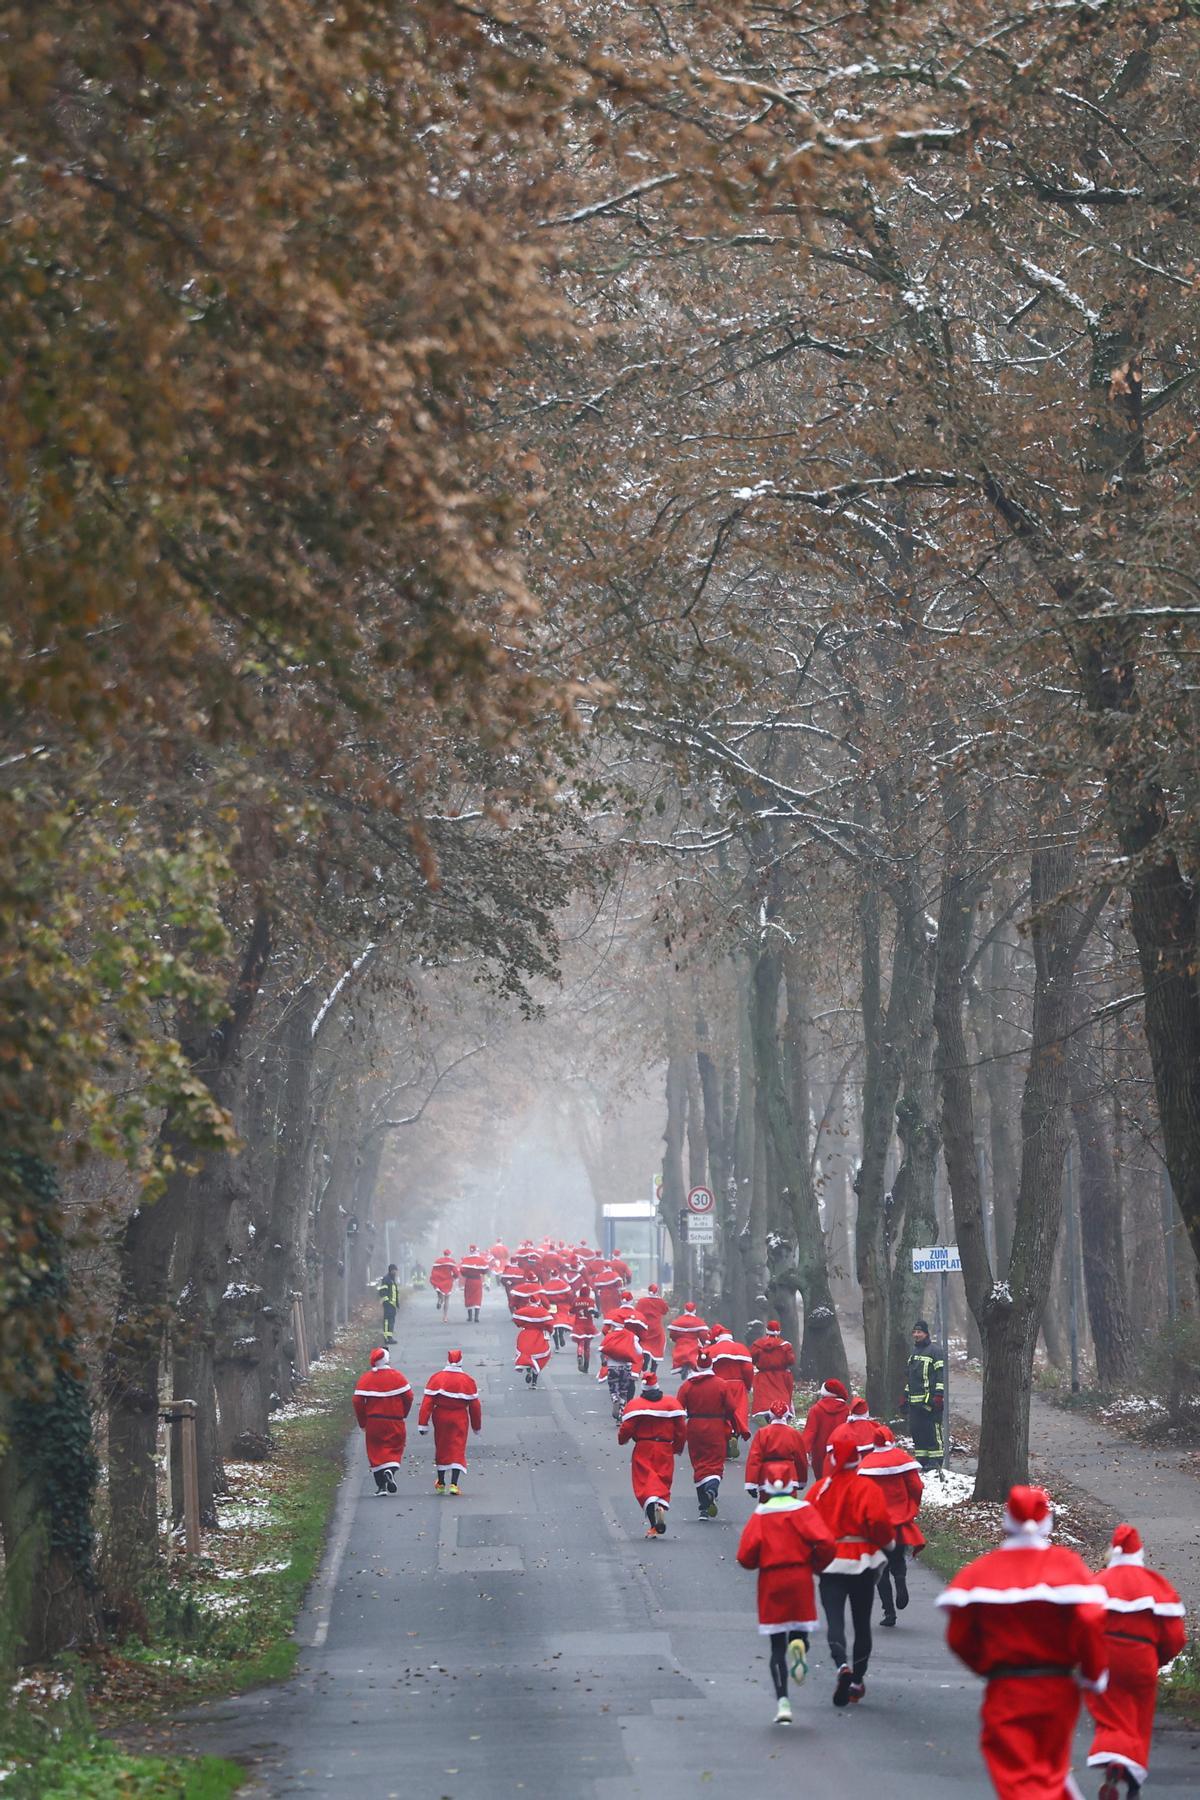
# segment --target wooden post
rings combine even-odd
[[[292,1318],[297,1379],[306,1380],[311,1372],[307,1349],[304,1309],[302,1295],[294,1294],[292,1306]]]
[[[193,1400],[185,1399],[171,1402],[161,1415],[168,1423],[180,1428],[180,1463],[183,1481],[182,1505],[185,1549],[190,1554],[197,1554],[201,1548],[196,1430],[197,1403]]]

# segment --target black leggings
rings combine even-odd
[[[807,1648],[809,1641],[808,1633],[799,1630],[772,1632],[770,1638],[770,1671],[777,1699],[786,1698],[788,1690],[788,1669],[787,1654],[790,1644],[798,1638],[802,1640]]]
[[[878,1572],[877,1583],[884,1615],[894,1614],[897,1601],[907,1602],[906,1549],[902,1543],[897,1543],[893,1549],[887,1553],[887,1562]],[[893,1580],[895,1584],[895,1602],[893,1598]]]
[[[877,1578],[875,1569],[868,1569],[858,1574],[822,1574],[819,1581],[821,1602],[826,1618],[828,1643],[833,1662],[839,1669],[848,1663],[844,1607],[849,1599],[854,1635],[853,1676],[861,1681],[867,1669],[872,1647],[871,1618]]]

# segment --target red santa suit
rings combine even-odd
[[[613,1363],[625,1363],[629,1365],[634,1375],[640,1375],[643,1367],[643,1359],[638,1334],[628,1324],[612,1323],[603,1334],[601,1347],[602,1363],[597,1379],[607,1380],[608,1364]]]
[[[883,1429],[891,1436],[890,1428],[869,1413],[867,1401],[859,1396],[850,1401],[848,1416],[843,1421],[864,1453],[875,1448],[879,1441],[878,1433]]]
[[[849,1410],[849,1400],[844,1384],[835,1377],[824,1382],[817,1399],[809,1410],[803,1430],[809,1462],[815,1478],[819,1478],[824,1474],[827,1447],[834,1431],[846,1422]],[[873,1430],[866,1442],[873,1443],[874,1435]]]
[[[1125,1522],[1115,1529],[1107,1567],[1095,1577],[1106,1593],[1103,1633],[1110,1679],[1103,1692],[1088,1692],[1086,1699],[1095,1727],[1087,1766],[1128,1771],[1139,1784],[1147,1780],[1159,1668],[1177,1656],[1185,1646],[1184,1607],[1170,1581],[1145,1565],[1143,1544],[1136,1528]],[[1100,1789],[1101,1800],[1117,1800],[1115,1778]]]
[[[744,1437],[749,1436],[750,1399],[754,1383],[754,1362],[749,1347],[735,1339],[721,1324],[713,1324],[708,1348],[714,1370],[728,1385],[736,1408],[739,1434]]]
[[[747,1461],[745,1487],[755,1499],[766,1498],[765,1491],[772,1483],[782,1481],[786,1492],[798,1492],[807,1480],[808,1464],[803,1434],[780,1415],[774,1415],[769,1423],[760,1427],[753,1437]]]
[[[458,1479],[467,1467],[466,1447],[469,1429],[477,1433],[482,1427],[481,1403],[476,1381],[461,1368],[461,1351],[456,1349],[448,1353],[446,1366],[432,1376],[426,1386],[419,1413],[418,1428],[423,1435],[432,1423],[438,1488],[442,1487],[444,1471],[449,1473],[452,1491],[457,1491]]]
[[[981,1748],[993,1786],[1001,1800],[1060,1800],[1077,1792],[1070,1778],[1072,1740],[1080,1704],[1080,1686],[1100,1691],[1108,1681],[1103,1632],[1107,1592],[1072,1550],[1049,1543],[1053,1520],[1049,1498],[1040,1488],[1013,1487],[1005,1514],[1006,1543],[964,1566],[939,1597],[938,1604],[948,1610],[947,1641],[957,1657],[988,1682],[982,1709]]]
[[[863,1456],[859,1466],[859,1475],[872,1480],[881,1493],[898,1542],[916,1553],[925,1547],[926,1540],[916,1520],[923,1494],[923,1481],[919,1465],[908,1450],[896,1444],[889,1429],[877,1422],[877,1436],[886,1430],[890,1441],[879,1442]]]
[[[708,1325],[697,1313],[695,1303],[690,1302],[685,1305],[684,1310],[666,1329],[672,1343],[672,1368],[677,1371],[694,1367],[699,1350],[707,1338]]]
[[[590,1359],[591,1345],[598,1334],[597,1317],[589,1289],[581,1286],[576,1297],[571,1320],[570,1334],[575,1345],[580,1370],[586,1373]]]
[[[516,1343],[515,1367],[532,1371],[534,1376],[546,1367],[551,1355],[550,1332],[553,1327],[553,1312],[539,1299],[524,1300],[513,1312],[513,1321],[518,1327]]]
[[[598,1305],[603,1316],[609,1316],[621,1305],[621,1296],[624,1284],[621,1275],[608,1263],[603,1263],[589,1272],[591,1285]]]
[[[666,1353],[665,1319],[670,1309],[668,1304],[662,1297],[656,1284],[650,1284],[648,1292],[635,1302],[636,1309],[647,1323],[642,1339],[643,1351],[656,1362]]]
[[[755,1372],[752,1403],[755,1415],[770,1415],[776,1404],[781,1404],[784,1411],[791,1413],[793,1398],[795,1353],[791,1344],[782,1337],[779,1321],[771,1318],[767,1323],[767,1331],[750,1346]]]
[[[368,1462],[374,1474],[377,1492],[395,1492],[394,1473],[400,1466],[406,1446],[406,1418],[412,1406],[412,1389],[402,1372],[389,1366],[388,1351],[377,1347],[371,1351],[369,1369],[359,1377],[353,1395],[353,1406],[358,1425],[364,1432]]]
[[[631,1479],[636,1500],[646,1513],[650,1526],[647,1536],[661,1535],[665,1528],[664,1512],[669,1509],[675,1462],[686,1441],[686,1412],[676,1399],[666,1395],[650,1380],[639,1395],[628,1401],[622,1413],[617,1440],[619,1444],[632,1443]]]
[[[738,1429],[736,1407],[728,1385],[713,1371],[707,1351],[699,1350],[696,1365],[680,1386],[678,1400],[687,1415],[686,1438],[701,1514],[706,1517],[715,1517],[717,1497],[724,1469],[727,1442],[731,1433]]]
[[[765,1635],[790,1631],[812,1632],[819,1624],[813,1574],[822,1570],[835,1554],[834,1538],[817,1510],[793,1494],[782,1492],[768,1496],[756,1508],[743,1529],[736,1555],[741,1567],[758,1570],[757,1596],[759,1632]]]
[[[570,1285],[561,1275],[553,1274],[545,1280],[542,1287],[542,1299],[555,1311],[554,1326],[565,1331],[569,1329],[572,1321],[572,1297]]]
[[[445,1248],[440,1256],[435,1259],[431,1267],[429,1276],[430,1284],[439,1296],[448,1296],[452,1291],[458,1276],[458,1267],[449,1250]]]
[[[616,1248],[609,1260],[612,1267],[619,1276],[624,1285],[628,1285],[632,1280],[632,1273],[628,1264],[622,1259],[620,1249]]]
[[[509,1250],[501,1241],[497,1240],[490,1248],[488,1252],[489,1263],[494,1272],[499,1273],[509,1262]]]
[[[489,1258],[474,1245],[470,1245],[467,1253],[458,1263],[458,1270],[463,1282],[464,1303],[469,1311],[479,1308],[482,1304],[484,1279],[490,1268]]]

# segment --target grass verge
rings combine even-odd
[[[144,1594],[148,1627],[143,1641],[105,1649],[62,1670],[37,1672],[0,1709],[0,1793],[17,1800],[225,1800],[245,1777],[238,1766],[212,1758],[190,1759],[172,1750],[172,1726],[155,1724],[198,1700],[245,1689],[290,1675],[298,1654],[292,1631],[306,1592],[319,1565],[342,1471],[354,1383],[365,1357],[370,1331],[365,1323],[353,1325],[315,1367],[299,1399],[271,1421],[276,1450],[268,1462],[228,1464],[229,1495],[219,1503],[220,1528],[206,1533],[199,1556],[171,1558]]]

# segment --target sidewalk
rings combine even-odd
[[[1143,1534],[1149,1563],[1160,1568],[1179,1589],[1193,1627],[1200,1610],[1200,1483],[1185,1465],[1187,1452],[1141,1446],[1086,1415],[1065,1411],[1034,1394],[1030,1405],[1031,1469],[1053,1494],[1055,1474],[1077,1486],[1111,1514],[1111,1523],[1132,1520]],[[983,1390],[979,1378],[954,1365],[949,1372],[951,1413],[978,1427]],[[864,1367],[864,1347],[860,1334],[843,1321],[843,1336],[851,1365],[860,1375]]]

